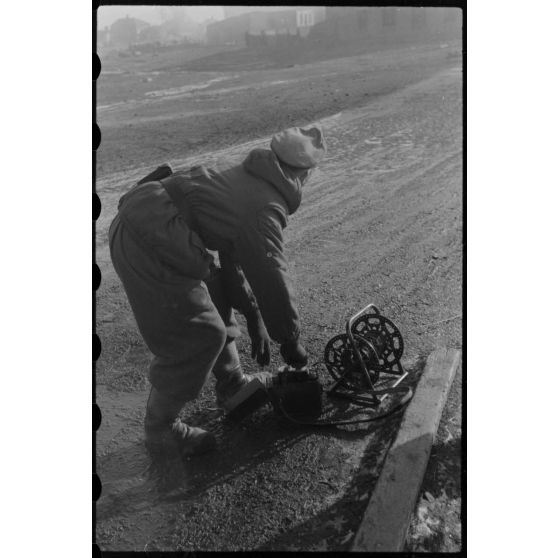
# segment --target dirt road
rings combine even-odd
[[[348,548],[360,520],[387,447],[373,428],[319,431],[283,427],[271,413],[260,412],[237,428],[223,423],[213,408],[212,379],[199,399],[182,411],[191,422],[215,428],[222,448],[221,453],[181,462],[153,463],[141,444],[143,412],[147,396],[146,376],[149,354],[140,338],[121,287],[109,262],[106,233],[122,191],[165,159],[178,167],[200,162],[195,149],[188,158],[155,156],[156,141],[147,142],[149,129],[155,138],[178,106],[193,102],[204,112],[217,105],[227,114],[237,114],[239,138],[250,129],[235,95],[220,104],[210,95],[212,87],[242,87],[245,76],[220,75],[207,88],[185,89],[175,82],[158,95],[142,96],[121,105],[107,106],[99,115],[105,151],[98,154],[101,163],[97,188],[104,208],[97,225],[97,260],[104,275],[97,302],[97,329],[104,347],[97,369],[97,400],[104,415],[97,441],[97,469],[104,486],[97,508],[97,541],[103,550],[342,550]],[[327,159],[305,188],[302,207],[290,220],[286,233],[286,250],[297,289],[304,341],[314,362],[320,360],[327,340],[343,330],[345,318],[371,300],[399,327],[405,340],[405,355],[413,360],[440,346],[461,347],[462,159],[462,81],[460,60],[421,55],[417,62],[411,55],[389,54],[326,62],[302,69],[267,73],[260,82],[332,80],[331,86],[354,97],[351,106],[313,101],[313,95],[302,95],[302,108],[323,124],[330,149]],[[461,431],[461,375],[456,377],[434,451],[447,474],[443,485],[432,480],[432,467],[427,474],[429,501],[418,505],[440,508],[428,525],[415,520],[409,536],[410,548],[428,548],[428,538],[436,537],[444,551],[460,548],[460,518],[444,523],[443,515],[459,514],[460,494],[458,462]],[[267,144],[268,138],[259,132],[269,126],[269,114],[262,125],[251,128],[252,140],[213,150],[203,144],[204,159],[242,157],[251,146]],[[116,141],[122,142],[135,110],[140,112],[139,135],[110,152]],[[224,118],[213,145],[223,145],[234,122]],[[239,343],[245,369],[254,371],[245,337]],[[377,71],[376,93],[365,95],[372,69]],[[273,87],[296,94],[293,84],[274,83]],[[272,125],[279,128],[289,119],[283,115]],[[348,86],[350,73],[356,85],[363,74],[361,85]],[[280,363],[276,349],[271,367]]]

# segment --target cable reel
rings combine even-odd
[[[366,374],[368,375],[370,382],[363,377],[360,362],[350,340],[348,334],[339,334],[331,339],[327,344],[324,353],[324,358],[325,364],[331,376],[337,381],[345,387],[349,389],[353,386],[363,388],[369,386],[377,381],[379,374],[375,365],[379,362],[379,358],[372,342],[360,335],[354,336],[360,354],[366,366]]]
[[[403,339],[401,334],[393,322],[378,313],[364,315],[357,319],[352,326],[351,330],[354,336],[358,336],[363,337],[372,344],[378,357],[376,361],[372,363],[375,370],[379,372],[389,372],[393,370],[393,366],[400,362],[404,348]]]
[[[376,407],[389,395],[398,394],[408,397],[409,387],[400,385],[403,379],[409,375],[403,368],[400,361],[403,354],[404,344],[401,333],[393,322],[381,314],[375,305],[369,304],[349,319],[346,324],[346,333],[335,336],[327,343],[324,353],[324,363],[335,383],[328,393],[331,396],[341,397],[361,405]],[[378,387],[379,383],[385,384],[386,375],[398,377],[393,381],[389,381],[386,386]]]

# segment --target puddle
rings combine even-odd
[[[290,80],[278,80],[269,82],[265,82],[262,84],[260,85],[265,86],[270,86],[288,83],[290,83],[294,81],[300,81],[297,79],[292,79]]]
[[[100,111],[104,110],[117,108],[120,106],[127,105],[125,104],[130,104],[130,101],[121,101],[110,104],[104,105],[97,105],[97,110]]]
[[[150,91],[145,93],[145,96],[153,98],[174,96],[187,94],[193,91],[207,89],[211,84],[227,80],[233,79],[238,76],[226,76],[222,77],[214,78],[200,84],[188,85],[160,90]]]

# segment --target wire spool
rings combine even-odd
[[[346,421],[324,421],[304,424],[329,425],[354,424],[361,422],[377,421],[392,415],[406,405],[413,396],[413,388],[401,382],[409,375],[403,368],[400,361],[404,350],[403,338],[395,324],[380,314],[378,308],[374,304],[369,304],[347,321],[345,334],[336,335],[327,343],[324,353],[324,364],[336,383],[328,390],[328,395],[346,399],[362,407],[373,408],[366,411],[368,418]],[[400,377],[396,380],[386,378],[390,373]]]
[[[350,389],[354,388],[363,389],[368,389],[370,385],[365,378],[357,355],[356,355],[350,340],[347,334],[341,334],[332,338],[327,344],[324,353],[324,364],[335,381],[340,380],[340,384]],[[359,335],[354,335],[359,352],[367,369],[369,380],[373,384],[377,381],[379,373],[375,366],[378,361],[374,348],[368,340]]]
[[[356,337],[363,338],[372,344],[378,358],[373,364],[376,371],[391,371],[395,365],[399,362],[403,354],[404,346],[402,336],[395,324],[388,319],[378,313],[366,314],[357,319],[351,327],[351,333]]]

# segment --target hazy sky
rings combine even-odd
[[[111,25],[114,21],[127,15],[140,19],[152,24],[158,24],[162,22],[161,9],[164,6],[152,6],[148,5],[142,6],[101,6],[98,9],[98,28],[102,29],[106,26]],[[200,22],[212,17],[216,19],[223,19],[223,10],[221,6],[189,6],[183,8],[186,12],[191,20]]]

